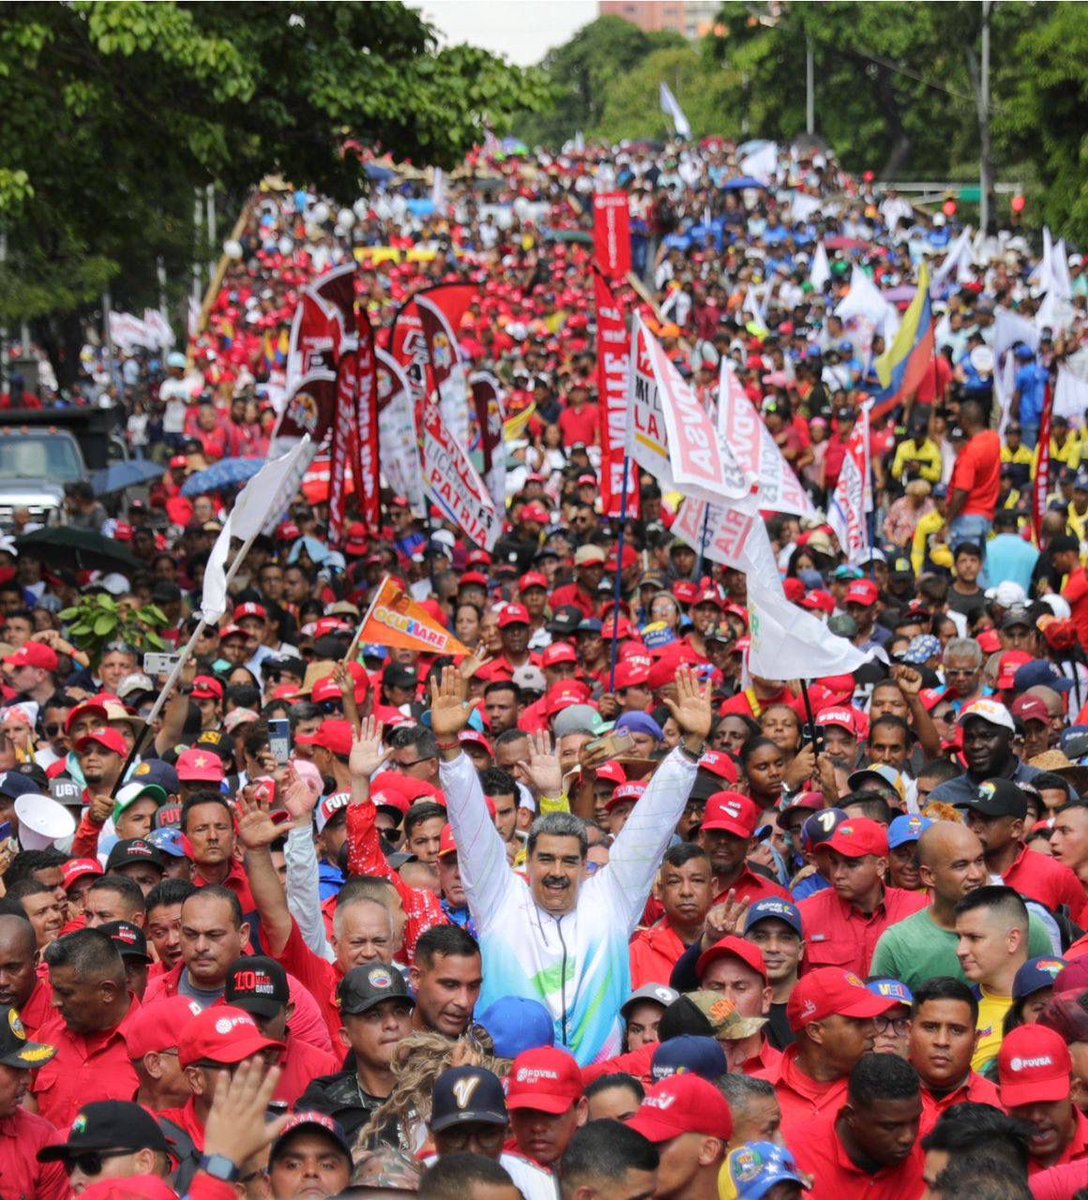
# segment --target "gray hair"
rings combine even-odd
[[[730,1073],[719,1078],[716,1082],[717,1087],[727,1100],[732,1111],[745,1110],[752,1101],[759,1099],[773,1099],[776,1094],[773,1086],[768,1081],[747,1075]]]
[[[543,836],[575,838],[578,840],[580,857],[584,859],[588,851],[588,841],[585,823],[582,819],[568,812],[557,812],[538,817],[531,826],[527,841],[527,855],[531,857],[539,838]]]
[[[942,661],[946,664],[953,655],[972,658],[977,667],[981,667],[984,659],[982,648],[974,638],[952,638],[945,648]]]

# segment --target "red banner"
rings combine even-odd
[[[355,406],[356,410],[353,470],[357,500],[362,519],[375,534],[381,526],[380,498],[380,456],[379,443],[377,366],[373,331],[365,310],[360,306],[357,313],[358,348],[356,352]]]
[[[476,374],[471,383],[477,426],[480,432],[480,445],[483,477],[498,512],[505,512],[506,506],[505,484],[506,478],[506,461],[503,449],[503,425],[504,411],[501,389],[497,379],[488,372]]]
[[[331,446],[329,493],[329,540],[331,545],[339,547],[343,538],[347,493],[346,475],[348,463],[357,439],[356,423],[357,351],[353,349],[342,355],[337,372],[336,414]]]
[[[1047,381],[1038,440],[1038,456],[1032,496],[1032,513],[1033,527],[1036,544],[1041,547],[1042,528],[1050,487],[1051,466],[1050,451],[1053,399],[1053,391],[1051,383]]]
[[[639,486],[637,468],[625,455],[630,345],[624,314],[608,284],[599,272],[594,272],[594,281],[597,316],[597,383],[600,420],[602,512],[604,516],[637,518],[639,513]],[[627,498],[626,513],[622,509],[623,481],[627,472]]]
[[[277,433],[277,437],[300,437],[309,434],[315,447],[319,449],[331,430],[337,402],[337,376],[331,370],[314,370],[299,379],[286,404]]]
[[[342,350],[343,328],[336,312],[320,297],[307,287],[303,291],[293,319],[289,347],[289,379],[299,379],[315,370],[335,371]]]
[[[594,239],[596,263],[609,279],[626,277],[631,269],[630,212],[628,195],[624,192],[599,194],[594,196]]]
[[[353,338],[355,333],[355,290],[356,266],[353,261],[339,267],[320,277],[312,286],[312,290],[339,316],[345,337]]]
[[[455,334],[459,331],[464,313],[479,293],[475,285],[449,284],[427,289],[419,293],[399,310],[394,322],[390,346],[390,352],[403,368],[411,388],[412,398],[418,410],[425,397],[427,386],[426,370],[428,363],[428,354],[416,299],[425,297],[433,307],[438,308]]]

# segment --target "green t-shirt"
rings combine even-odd
[[[956,953],[958,939],[954,932],[943,929],[934,923],[929,909],[925,909],[886,929],[878,941],[870,969],[870,975],[898,979],[913,991],[923,983],[935,977],[948,976],[965,981]],[[1053,955],[1054,949],[1045,926],[1034,914],[1029,914],[1029,957]]]

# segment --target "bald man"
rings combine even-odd
[[[958,943],[953,913],[957,903],[967,895],[990,882],[981,840],[964,825],[953,821],[939,821],[923,832],[919,842],[921,884],[930,891],[931,905],[887,929],[878,942],[870,969],[871,976],[897,978],[914,990],[931,978],[947,976],[966,981],[956,952]],[[1029,928],[1029,957],[1052,955],[1055,950],[1045,926],[1036,915],[1031,914]]]

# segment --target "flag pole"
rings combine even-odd
[[[134,744],[125,761],[110,795],[115,796],[118,789],[122,786],[128,772],[141,751],[154,722],[159,715],[176,686],[182,672],[195,647],[197,641],[211,623],[202,615],[193,633],[179,655],[178,660],[170,673],[145,721],[144,726],[136,736]],[[225,576],[224,592],[227,592],[261,530],[259,525],[243,543],[233,560]]]
[[[800,678],[800,683],[803,701],[805,709],[808,728],[810,732],[814,752],[819,753],[819,740],[817,736],[815,718],[806,678]]]
[[[699,550],[696,575],[701,582],[703,575],[704,558],[708,537],[708,528],[710,508],[709,503],[704,506],[704,513],[700,538]]]
[[[357,652],[361,639],[363,630],[371,617],[384,588],[390,577],[389,573],[386,573],[379,582],[374,592],[370,603],[366,611],[361,618],[351,642],[343,658],[343,662],[346,666],[353,661]]]
[[[625,453],[623,461],[623,477],[621,489],[621,505],[620,524],[616,550],[616,575],[614,591],[614,604],[612,616],[614,634],[618,626],[620,605],[622,601],[622,584],[623,554],[625,535],[630,467],[630,458]],[[618,658],[619,638],[614,636],[611,640],[609,684],[609,692],[613,694]]]

